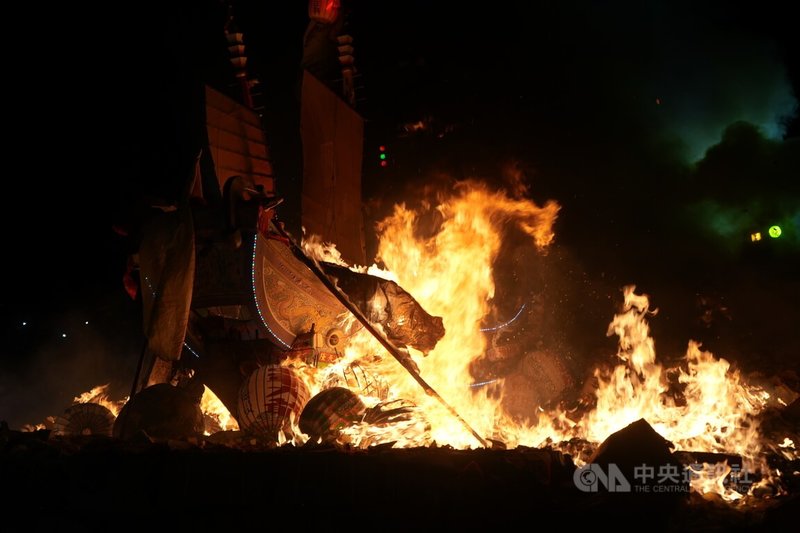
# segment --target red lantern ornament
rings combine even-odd
[[[314,21],[323,24],[331,24],[335,22],[339,15],[340,5],[340,0],[309,0],[308,11],[309,17]]]

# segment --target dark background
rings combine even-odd
[[[518,168],[537,203],[555,198],[562,206],[553,247],[531,276],[542,281],[551,309],[549,327],[557,345],[577,355],[615,350],[604,329],[619,306],[621,286],[635,282],[661,310],[652,323],[660,355],[675,358],[691,337],[745,368],[770,374],[798,366],[796,338],[800,236],[799,123],[794,109],[800,84],[794,19],[780,2],[623,2],[610,6],[597,2],[498,3],[479,7],[456,2],[350,2],[358,80],[357,109],[365,117],[364,176],[365,213],[371,225],[397,201],[417,202],[424,184],[447,189],[455,179],[474,177],[507,187],[510,166]],[[8,7],[11,26],[4,55],[7,146],[3,217],[5,292],[0,304],[0,417],[17,426],[58,412],[75,394],[109,381],[117,398],[128,393],[141,343],[140,304],[125,295],[120,278],[135,243],[112,232],[113,225],[135,226],[137,209],[150,198],[172,199],[191,169],[199,143],[202,82],[235,94],[222,28],[226,9],[216,1],[173,4],[122,2],[83,7],[33,5]],[[298,225],[298,187],[302,175],[298,99],[306,2],[236,2],[235,15],[248,47],[251,76],[260,79],[265,131],[271,148],[279,193],[287,199],[278,215],[291,226]],[[379,167],[377,146],[388,146],[390,166]],[[785,235],[770,241],[765,228],[780,222]],[[423,119],[429,128],[410,135],[403,126]],[[749,234],[759,229],[766,240],[752,245]],[[500,299],[509,283],[499,278]]]

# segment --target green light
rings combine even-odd
[[[769,228],[768,232],[771,238],[777,238],[781,236],[782,232],[781,228],[777,225],[774,225]]]
[[[381,160],[385,160],[386,158],[386,154],[382,154],[384,153],[380,154],[380,158]]]

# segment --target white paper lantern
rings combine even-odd
[[[297,421],[310,396],[310,392],[302,379],[293,369],[276,366],[264,366],[258,368],[245,380],[240,389],[237,405],[238,421],[242,430],[252,434],[277,440],[279,430],[288,435],[292,433],[291,426],[293,421]]]

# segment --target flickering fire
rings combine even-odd
[[[545,248],[554,238],[553,227],[559,208],[554,201],[540,207],[530,200],[513,198],[500,191],[493,191],[483,184],[469,180],[460,184],[451,198],[442,200],[436,208],[442,218],[439,231],[431,237],[419,238],[415,225],[419,214],[404,206],[396,206],[393,215],[379,224],[380,240],[378,257],[396,276],[399,284],[411,293],[429,313],[443,317],[446,334],[427,357],[414,357],[422,375],[482,436],[495,437],[498,431],[497,423],[504,415],[499,398],[489,398],[487,389],[475,391],[468,386],[473,380],[469,370],[470,363],[483,355],[486,349],[486,338],[480,331],[482,321],[490,310],[489,303],[495,291],[492,267],[502,245],[504,225],[513,225],[529,235],[535,246]],[[398,397],[413,399],[427,414],[431,423],[430,437],[436,442],[463,448],[477,445],[474,437],[433,399],[425,395],[400,367],[392,364]]]
[[[690,479],[691,488],[696,492],[705,495],[720,495],[724,500],[731,501],[736,501],[742,499],[743,495],[739,492],[725,485],[725,479],[731,474],[732,468],[725,462],[711,464],[703,463],[700,470],[695,473],[693,468],[693,473]]]
[[[778,450],[781,455],[787,459],[792,460],[796,459],[800,459],[800,454],[797,449],[792,439],[786,436],[783,441],[777,445]]]
[[[595,370],[598,383],[595,408],[575,422],[562,410],[543,412],[536,421],[521,423],[505,413],[500,396],[490,396],[487,388],[471,389],[470,363],[483,355],[487,347],[480,327],[495,291],[492,266],[500,249],[504,228],[513,224],[530,236],[532,245],[543,249],[553,241],[553,225],[560,207],[552,201],[541,207],[530,200],[512,197],[472,181],[459,184],[451,198],[441,198],[436,208],[443,220],[435,235],[421,238],[415,228],[420,213],[404,205],[396,206],[393,214],[379,224],[379,257],[391,274],[384,273],[413,295],[430,314],[442,316],[447,334],[427,356],[410,351],[423,376],[479,434],[515,446],[534,446],[580,439],[596,444],[641,417],[679,450],[717,452],[743,456],[747,472],[761,472],[763,485],[771,477],[760,454],[763,442],[754,416],[764,408],[770,395],[759,387],[749,386],[725,359],[717,358],[691,341],[680,369],[666,369],[657,360],[654,340],[650,334],[647,319],[653,315],[647,295],[637,294],[634,286],[625,287],[623,311],[613,318],[607,333],[619,337],[618,365],[609,371]],[[364,367],[388,380],[388,398],[402,398],[413,402],[425,416],[425,424],[404,423],[377,429],[363,423],[344,429],[342,438],[357,446],[373,444],[378,440],[395,441],[398,446],[425,446],[434,443],[467,449],[478,444],[468,430],[420,387],[363,329],[351,339],[337,372],[370,353],[371,360]],[[731,502],[744,496],[724,483],[732,471],[728,464],[704,465],[716,474],[691,480],[693,489],[702,493],[715,492]],[[317,243],[307,242],[306,251],[323,260],[340,259]],[[305,371],[312,394],[321,388],[326,372]],[[684,395],[680,403],[668,393],[671,378]],[[362,396],[367,405],[375,405],[379,399]],[[787,452],[793,444],[788,439],[782,445]]]
[[[596,371],[600,384],[597,394],[597,408],[581,421],[583,436],[593,442],[599,442],[609,434],[640,418],[646,418],[656,431],[682,449],[734,453],[753,458],[760,450],[757,425],[751,418],[765,407],[769,395],[761,389],[744,384],[738,371],[730,371],[730,364],[724,359],[717,359],[709,352],[702,351],[698,343],[690,342],[685,356],[687,369],[680,369],[679,383],[684,384],[685,405],[677,405],[673,398],[666,395],[668,381],[665,369],[656,360],[654,342],[645,319],[649,305],[647,297],[634,294],[635,286],[624,288],[625,311],[615,317],[608,330],[619,337],[620,351],[618,355],[626,364],[617,365],[608,376]]]
[[[219,398],[215,395],[211,389],[205,386],[203,395],[201,399],[201,410],[206,417],[211,419],[222,431],[226,431],[239,430],[239,426],[237,422]],[[205,433],[207,435],[211,434],[211,430],[207,427]]]
[[[585,462],[587,448],[603,442],[609,435],[642,418],[678,450],[715,453],[741,457],[742,464],[726,462],[693,464],[689,482],[694,491],[732,501],[742,500],[761,487],[770,487],[779,474],[767,466],[764,451],[769,450],[791,460],[799,458],[795,442],[787,435],[782,442],[767,442],[761,433],[756,416],[771,402],[786,406],[786,402],[747,382],[727,361],[703,350],[700,344],[691,340],[679,367],[667,368],[659,362],[647,319],[655,315],[647,295],[637,293],[634,285],[623,288],[622,310],[612,318],[606,334],[618,337],[617,366],[593,371],[598,385],[591,405],[582,413],[540,407],[536,420],[515,419],[503,408],[504,379],[495,379],[492,387],[472,387],[471,364],[487,353],[487,336],[480,330],[496,292],[493,268],[508,228],[516,228],[530,238],[530,245],[543,251],[554,239],[553,227],[560,207],[552,201],[540,206],[520,194],[510,195],[474,181],[461,182],[448,197],[439,197],[437,205],[427,204],[416,210],[401,204],[378,225],[380,241],[377,257],[387,268],[350,266],[354,270],[396,281],[431,314],[442,317],[446,334],[428,355],[408,349],[422,376],[484,439],[502,442],[508,447],[553,445],[572,454],[578,466]],[[480,445],[469,429],[423,389],[365,328],[356,329],[339,360],[322,368],[288,358],[281,363],[292,366],[307,384],[311,397],[332,386],[345,387],[359,395],[371,416],[340,430],[338,442],[361,448],[389,442],[398,447],[445,445],[464,449]],[[206,386],[200,407],[211,423],[205,434],[221,430],[239,430],[237,422],[215,394]],[[312,235],[303,242],[304,251],[317,259],[345,265],[335,246]],[[74,403],[99,403],[116,415],[128,400],[110,401],[105,383],[74,398]],[[308,438],[298,427],[299,413],[292,413],[288,425],[278,435],[278,444],[303,444]],[[439,226],[423,235],[417,229],[422,210],[435,210],[439,216]],[[341,317],[341,328],[348,332],[355,317],[348,313]],[[394,405],[402,405],[398,415],[381,417]],[[758,476],[744,484],[735,482],[742,474]]]
[[[73,403],[95,403],[106,407],[115,417],[119,415],[119,412],[128,401],[128,397],[116,401],[109,398],[108,393],[109,384],[105,384],[96,386],[89,391],[83,393],[73,399]]]
[[[485,353],[486,341],[480,330],[481,322],[489,310],[489,301],[494,295],[492,267],[502,244],[502,227],[512,224],[531,237],[534,245],[544,249],[554,238],[553,227],[559,207],[554,201],[541,207],[529,200],[511,197],[500,191],[493,191],[481,183],[470,181],[459,184],[454,196],[435,207],[443,218],[438,233],[428,238],[418,238],[415,224],[419,214],[406,206],[396,206],[393,214],[379,225],[380,241],[378,256],[390,272],[377,273],[374,265],[368,273],[395,280],[415,297],[429,313],[443,317],[446,335],[426,357],[410,349],[423,377],[481,434],[494,438],[506,428],[497,422],[506,418],[498,398],[489,398],[486,391],[475,391],[468,386],[473,380],[469,370],[470,363]],[[362,354],[383,354],[382,358],[372,361],[367,367],[391,383],[390,397],[410,399],[426,414],[429,424],[413,426],[416,436],[408,426],[390,438],[402,440],[412,445],[427,445],[434,442],[464,448],[477,445],[475,439],[467,429],[435,400],[427,395],[366,331],[359,331],[345,350],[347,361],[358,360]],[[336,257],[329,249],[308,242],[305,250],[326,261]],[[344,433],[351,434],[368,428],[351,428]]]

